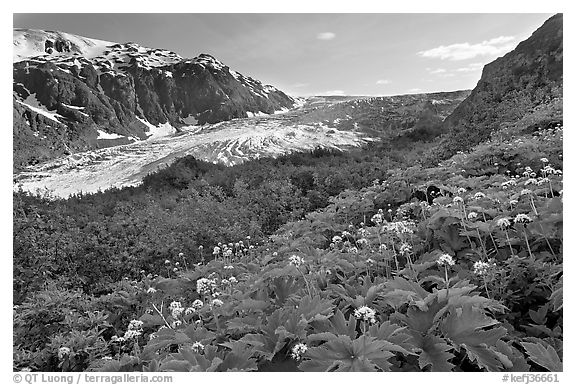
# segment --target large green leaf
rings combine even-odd
[[[387,349],[388,345],[383,341],[379,341],[372,337],[361,336],[360,338],[353,340],[346,336],[339,336],[335,339],[333,339],[318,347],[310,348],[304,355],[305,360],[300,364],[299,368],[304,371],[377,371],[378,369],[388,371],[391,365],[388,361],[394,354]]]
[[[421,369],[425,369],[430,364],[430,370],[434,372],[450,372],[455,366],[449,361],[456,356],[449,351],[453,348],[443,339],[433,335],[424,335],[418,332],[412,332],[412,338],[413,344],[420,353],[418,358],[418,362]]]
[[[562,362],[559,357],[557,353],[551,345],[545,345],[540,342],[535,343],[525,342],[521,342],[521,344],[529,355],[529,359],[552,372],[563,372],[563,367]]]
[[[467,305],[461,308],[452,309],[449,314],[441,324],[441,330],[444,336],[450,340],[456,346],[460,346],[464,347],[470,360],[477,363],[480,368],[484,368],[490,371],[499,371],[510,361],[497,352],[493,347],[507,332],[505,328],[501,327],[494,328],[487,330],[481,329],[498,324],[498,321],[486,316],[482,310]]]

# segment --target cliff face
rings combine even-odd
[[[490,137],[491,133],[499,129],[502,124],[515,122],[536,107],[549,102],[553,95],[561,95],[563,78],[563,14],[557,14],[549,19],[526,40],[522,42],[512,51],[485,66],[481,78],[469,97],[464,100],[444,122],[445,129],[450,133],[444,147],[447,157],[459,150],[464,150]]]
[[[14,43],[13,89],[14,121],[13,133],[14,147],[14,164],[17,168],[47,160],[64,154],[144,140],[161,129],[164,133],[175,132],[184,125],[212,123],[264,113],[268,114],[293,107],[295,100],[277,89],[234,71],[210,55],[202,54],[192,59],[185,59],[168,50],[146,48],[132,43],[120,44],[98,41],[58,32],[14,30]]]

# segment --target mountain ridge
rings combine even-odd
[[[169,50],[147,48],[134,43],[115,43],[54,31],[14,29],[13,77],[14,81],[13,113],[14,119],[14,164],[17,168],[42,162],[63,155],[147,139],[153,126],[161,133],[177,133],[182,126],[219,122],[237,118],[285,111],[297,105],[298,100],[271,86],[233,70],[208,53],[188,60]]]

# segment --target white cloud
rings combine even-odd
[[[483,66],[484,68],[484,63],[470,63],[465,67],[457,68],[455,71],[463,73],[476,72],[482,70]]]
[[[317,39],[322,40],[331,40],[335,38],[336,36],[336,34],[332,32],[322,32],[317,35]]]
[[[427,69],[430,74],[442,74],[446,73],[446,69],[441,68],[435,69],[431,69],[429,68]]]
[[[391,83],[391,81],[387,79],[380,79],[376,81],[376,84],[381,85],[386,85]]]
[[[435,58],[453,60],[464,60],[474,58],[480,56],[497,56],[511,51],[516,46],[516,38],[513,36],[501,36],[488,40],[480,42],[482,43],[471,44],[467,42],[463,43],[458,43],[445,46],[443,45],[427,50],[418,52],[419,56],[427,58]]]
[[[321,96],[342,96],[346,95],[344,90],[329,90],[327,91],[321,92],[316,94],[316,95]]]

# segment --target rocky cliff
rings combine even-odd
[[[489,138],[491,133],[498,130],[505,124],[513,123],[540,106],[550,103],[552,98],[562,98],[563,70],[563,14],[557,14],[549,19],[526,40],[520,43],[514,50],[490,63],[484,67],[481,78],[471,93],[444,121],[444,128],[449,133],[442,147],[443,157],[449,156],[459,150],[465,150],[478,143]]]
[[[234,71],[211,55],[203,54],[189,60],[167,50],[146,48],[133,43],[120,44],[90,39],[60,32],[14,29],[13,100],[13,116],[14,166],[17,168],[41,162],[64,154],[144,140],[152,136],[175,132],[184,125],[212,123],[261,114],[270,114],[293,107],[295,100],[276,88]]]

